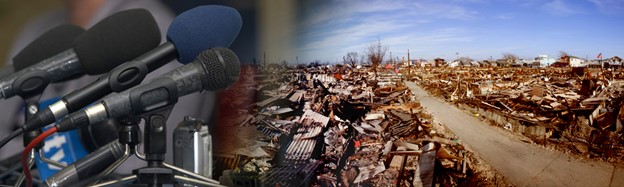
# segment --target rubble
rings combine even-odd
[[[258,100],[238,103],[222,103],[236,109],[238,113],[228,116],[221,124],[227,124],[227,129],[256,129],[256,136],[236,145],[243,147],[236,150],[224,149],[219,155],[236,155],[242,158],[224,168],[220,181],[231,186],[243,186],[249,184],[256,186],[421,186],[493,185],[486,182],[489,176],[482,175],[483,172],[497,173],[492,168],[477,169],[482,163],[475,160],[472,153],[464,147],[460,141],[440,124],[435,124],[430,115],[426,114],[411,92],[403,83],[404,77],[394,72],[379,72],[380,76],[375,78],[372,72],[358,69],[316,68],[301,68],[282,72],[275,72],[258,75],[248,84],[242,83],[249,91],[238,90],[239,93],[253,93]]]
[[[593,158],[607,161],[620,162],[624,156],[624,142],[622,138],[622,127],[621,120],[624,116],[621,111],[624,106],[624,71],[620,69],[578,68],[510,68],[488,67],[461,67],[455,68],[443,67],[439,68],[428,67],[414,70],[414,76],[409,79],[415,81],[431,94],[444,99],[473,114],[491,121],[499,127],[524,135],[536,143],[557,148],[583,158]]]

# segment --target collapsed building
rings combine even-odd
[[[460,140],[425,113],[411,92],[403,83],[404,77],[393,72],[382,72],[376,78],[366,69],[322,68],[301,68],[284,72],[258,73],[254,70],[231,89],[223,93],[226,97],[220,105],[227,110],[236,112],[219,121],[220,126],[229,131],[215,134],[215,149],[216,171],[222,184],[230,186],[351,186],[356,184],[366,186],[402,186],[508,185],[505,179],[484,164],[462,144]],[[254,95],[253,99],[241,101],[235,98],[244,95]]]
[[[578,156],[599,159],[611,162],[620,162],[624,155],[624,141],[622,137],[622,120],[624,120],[624,94],[624,71],[618,70],[593,68],[496,68],[462,67],[460,68],[437,68],[417,69],[415,75],[412,79],[431,94],[440,97],[477,116],[488,119],[498,126],[524,135],[536,143],[555,147]]]

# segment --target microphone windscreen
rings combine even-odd
[[[202,63],[206,71],[206,81],[207,85],[204,85],[204,90],[211,91],[215,91],[227,88],[237,81],[240,75],[240,62],[236,54],[232,51],[230,49],[217,47],[207,50],[198,55],[196,60]]]
[[[234,9],[229,7],[216,5],[208,5],[196,7],[184,12],[176,17],[168,29],[167,34],[167,39],[175,45],[178,55],[178,62],[185,64],[190,63],[202,52],[211,47],[228,47],[234,40],[238,34],[242,26],[242,20],[240,14]]]
[[[108,17],[99,22],[76,39],[74,43],[74,49],[86,73],[92,75],[104,73],[109,71],[122,63],[129,61],[158,46],[161,39],[160,31],[156,22],[151,14],[146,9],[134,9],[119,12]]]
[[[15,72],[19,71],[30,66],[64,51],[72,48],[74,40],[86,30],[78,26],[70,24],[62,24],[44,33],[30,43],[15,56],[13,58],[13,65]]]

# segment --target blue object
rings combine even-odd
[[[228,47],[232,43],[239,33],[242,26],[242,19],[239,13],[234,9],[229,7],[217,5],[207,5],[194,8],[184,12],[176,17],[172,22],[167,32],[167,40],[174,44],[178,53],[178,61],[183,64],[187,64],[193,61],[200,53],[209,48],[214,47]]]
[[[87,155],[88,153],[81,141],[78,133],[78,129],[60,133],[54,134],[45,139],[45,145],[42,149],[43,153],[46,158],[60,162],[66,164],[71,164],[76,161]],[[50,165],[42,161],[37,152],[35,160],[35,163],[40,173],[41,178],[42,182],[43,180],[61,170],[62,168]],[[55,103],[56,101],[60,100],[60,96],[55,98],[50,99],[40,102],[40,108],[44,108],[51,104]],[[52,127],[49,125],[44,128],[44,131]]]

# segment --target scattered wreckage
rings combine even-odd
[[[536,143],[555,147],[582,157],[599,159],[611,162],[620,162],[624,156],[624,141],[622,134],[624,115],[624,71],[619,69],[581,68],[518,68],[478,67],[462,67],[460,68],[433,68],[415,69],[411,78],[433,95],[440,97],[475,115],[488,119],[498,126],[524,135]]]
[[[232,186],[351,186],[355,185],[370,186],[421,186],[494,185],[503,184],[487,178],[485,172],[496,172],[483,169],[481,162],[451,133],[425,113],[410,91],[403,83],[405,77],[394,72],[379,72],[380,77],[374,78],[372,73],[362,69],[314,68],[269,73],[248,76],[224,94],[226,98],[223,104],[238,112],[218,122],[235,133],[221,135],[225,141],[224,149],[215,148],[217,168],[223,171],[220,177],[221,184]],[[256,99],[234,103],[235,97],[251,91]],[[241,140],[238,134],[255,134]]]

